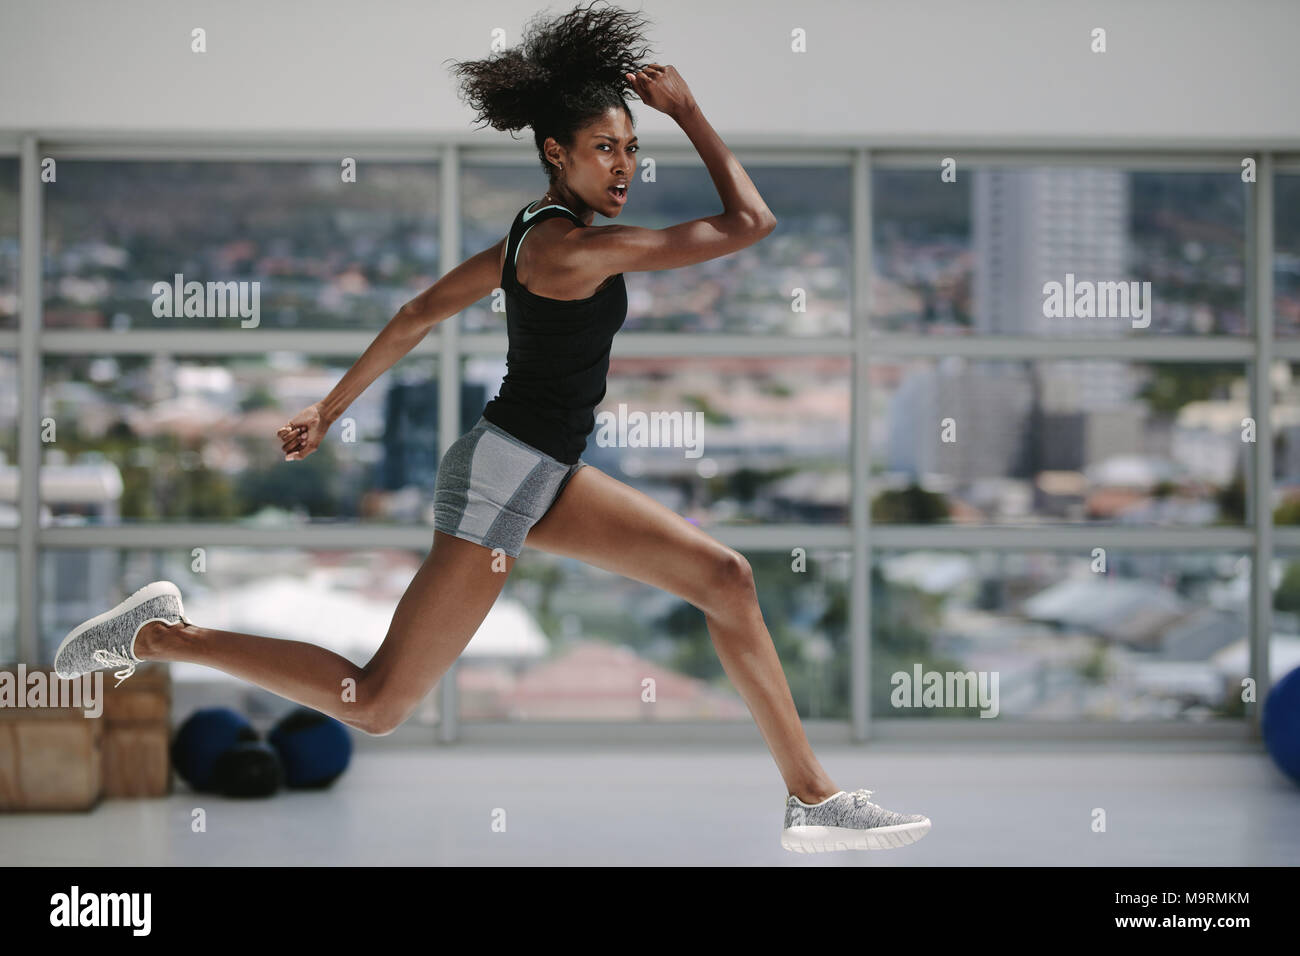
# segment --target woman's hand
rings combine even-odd
[[[644,103],[676,119],[681,114],[695,108],[696,104],[694,97],[686,83],[674,67],[651,63],[636,73],[624,74],[634,91]]]
[[[322,417],[318,403],[307,407],[290,419],[289,423],[278,429],[277,433],[282,443],[282,450],[286,456],[285,461],[301,460],[314,451],[320,444],[328,428],[328,424]]]

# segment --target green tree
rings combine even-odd
[[[252,388],[240,401],[238,406],[241,412],[247,412],[269,407],[275,407],[278,403],[276,398],[264,384],[259,383]]]
[[[1189,402],[1209,399],[1217,395],[1226,394],[1229,385],[1242,376],[1239,370],[1191,362],[1160,362],[1151,366],[1151,376],[1139,393],[1139,397],[1145,400],[1152,411],[1164,414],[1173,414]]]
[[[873,715],[892,718],[907,717],[953,718],[978,715],[978,707],[910,708],[899,710],[890,705],[894,689],[893,674],[900,672],[912,675],[917,664],[923,671],[965,671],[960,661],[937,654],[933,648],[932,636],[943,620],[947,596],[931,594],[913,586],[887,581],[878,566],[873,566],[871,576],[872,595],[871,648],[872,657],[870,703]]]
[[[907,488],[900,490],[889,489],[883,492],[871,502],[871,520],[885,523],[925,524],[941,522],[949,516],[949,509],[946,496],[924,490],[913,481]]]
[[[1242,524],[1245,520],[1245,510],[1246,496],[1244,480],[1239,464],[1229,484],[1217,490],[1215,494],[1215,499],[1219,509],[1219,513],[1216,519],[1215,524]]]
[[[252,513],[269,506],[290,510],[305,509],[312,517],[334,517],[339,511],[339,496],[335,487],[336,457],[329,442],[320,445],[314,453],[299,461],[285,462],[278,458],[266,466],[249,468],[240,475],[236,485],[242,513]]]
[[[817,571],[811,567],[805,575],[791,571],[789,555],[781,553],[767,553],[751,558],[760,610],[801,716],[807,717],[808,703],[812,698],[812,682],[820,679],[817,670],[805,654],[807,647],[805,636],[789,623],[795,616],[800,598],[799,584]],[[670,634],[674,642],[674,652],[668,664],[675,670],[734,690],[717,654],[703,612],[691,605],[681,601],[655,622],[654,631]],[[842,635],[842,616],[829,612],[821,617],[821,634],[832,644],[832,655],[826,666],[828,688],[819,691],[819,717],[844,719],[848,716],[847,661]]]
[[[1281,581],[1274,593],[1273,600],[1273,606],[1275,610],[1287,612],[1295,612],[1300,611],[1300,562],[1290,561],[1287,565]]]
[[[1300,524],[1300,497],[1291,497],[1284,500],[1274,511],[1274,525],[1295,525]]]
[[[1085,680],[1094,684],[1103,684],[1109,671],[1107,649],[1104,643],[1099,641],[1094,647],[1092,651],[1077,667],[1078,674]]]

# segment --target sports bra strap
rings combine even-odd
[[[571,219],[580,226],[585,226],[581,219],[569,209],[559,204],[550,204],[535,210],[525,218],[531,203],[520,211],[512,225],[506,251],[506,258],[503,275],[503,280],[507,275],[513,284],[518,284],[515,268],[519,249],[524,237],[533,226],[548,219],[565,216]]]

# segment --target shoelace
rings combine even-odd
[[[861,807],[869,803],[869,797],[875,792],[871,790],[861,788],[851,792],[854,799],[855,807]]]
[[[93,656],[100,665],[106,667],[122,667],[125,669],[114,672],[114,676],[118,679],[115,688],[135,673],[138,662],[130,656],[127,644],[123,643],[106,649],[98,649],[94,651]],[[178,620],[192,627],[192,623],[184,615],[180,615]]]
[[[130,658],[126,652],[127,648],[124,644],[108,649],[95,649],[93,656],[100,665],[105,667],[126,665],[124,669],[113,673],[118,679],[115,687],[119,686],[125,680],[134,674],[137,662]]]

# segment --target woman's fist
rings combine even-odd
[[[312,404],[297,414],[285,425],[278,429],[277,434],[282,443],[282,448],[286,461],[301,460],[314,451],[320,444],[328,427],[321,415],[318,404]]]
[[[624,74],[634,91],[644,103],[674,118],[696,106],[693,94],[674,66],[653,63],[645,66],[637,72]]]

